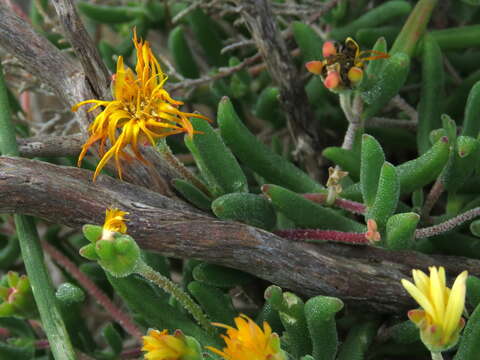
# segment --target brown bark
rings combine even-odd
[[[313,115],[308,100],[303,81],[293,62],[292,57],[282,36],[275,22],[275,17],[267,0],[235,0],[241,7],[241,13],[262,57],[273,80],[280,88],[280,101],[287,118],[289,129],[296,146],[295,154],[303,161],[310,175],[319,179],[319,167],[317,160],[320,148],[318,131],[313,128]]]
[[[263,230],[235,222],[220,221],[196,210],[182,202],[167,198],[144,188],[122,182],[106,176],[100,176],[96,183],[91,183],[91,172],[80,169],[58,166],[42,162],[18,158],[0,157],[0,212],[17,212],[37,216],[51,222],[63,224],[77,229],[86,223],[102,224],[106,207],[116,206],[128,212],[128,231],[138,242],[142,248],[156,251],[172,257],[194,258],[239,269],[306,296],[322,295],[337,296],[351,306],[381,312],[396,312],[415,307],[414,303],[401,286],[400,279],[410,277],[411,268],[426,269],[430,265],[445,266],[449,275],[456,275],[466,269],[473,275],[480,275],[480,260],[449,256],[427,255],[411,251],[389,251],[374,247],[340,245],[331,243],[315,244],[289,241]]]

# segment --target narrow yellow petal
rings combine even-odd
[[[415,284],[420,291],[426,294],[428,294],[430,290],[430,282],[429,278],[425,273],[420,270],[412,270],[413,279]]]
[[[452,287],[448,302],[446,309],[444,325],[443,327],[445,336],[448,337],[454,332],[459,324],[460,319],[464,309],[466,292],[466,282],[468,275],[468,271],[464,271],[459,275],[458,275]]]
[[[436,267],[430,267],[430,298],[436,313],[436,319],[439,323],[443,323],[445,309],[444,296],[444,288],[442,288],[442,284]]]
[[[407,280],[403,279],[402,278],[401,282],[404,287],[407,291],[417,302],[425,311],[428,314],[436,321],[435,315],[435,311],[433,306],[428,298],[426,294],[422,293],[414,284]]]

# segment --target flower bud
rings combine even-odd
[[[160,331],[151,329],[146,336],[143,337],[143,345],[142,350],[147,353],[143,356],[147,360],[199,360],[203,359],[200,345],[197,340],[192,337],[186,336],[179,330],[176,330],[173,335],[169,335],[167,330]]]
[[[336,55],[337,53],[337,49],[334,42],[332,41],[328,41],[324,43],[322,49],[322,53],[324,58],[327,58],[333,55]]]
[[[310,72],[316,75],[320,75],[323,67],[323,61],[310,61],[305,64],[306,69]]]
[[[0,294],[0,316],[15,316],[23,318],[33,318],[37,317],[37,310],[30,284],[27,276],[24,275],[20,276],[16,272],[10,271],[1,279]]]
[[[353,86],[354,86],[360,83],[363,78],[363,70],[360,68],[355,66],[349,69],[347,76]]]
[[[326,88],[333,90],[339,87],[340,81],[340,76],[338,72],[336,71],[329,71],[327,76],[326,77],[323,82]]]

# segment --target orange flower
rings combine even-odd
[[[102,157],[96,168],[94,175],[94,180],[109,160],[114,157],[119,177],[122,178],[121,159],[131,160],[132,156],[126,150],[128,144],[136,159],[146,163],[139,151],[138,145],[147,142],[154,146],[156,139],[164,138],[170,135],[186,132],[191,136],[195,133],[189,118],[194,117],[209,120],[200,114],[182,112],[177,108],[184,103],[171,98],[169,94],[163,87],[167,79],[152,51],[148,42],[137,39],[135,32],[133,40],[135,45],[137,57],[136,74],[129,68],[125,68],[122,56],[118,57],[116,74],[114,76],[113,94],[114,100],[110,101],[93,99],[80,102],[71,108],[73,112],[85,104],[95,104],[87,111],[92,111],[102,106],[103,110],[89,127],[90,137],[83,146],[78,161],[78,167],[89,149],[95,143],[100,142],[99,152]],[[105,152],[107,139],[110,143],[110,148]]]
[[[235,324],[237,328],[222,324],[214,323],[214,325],[227,329],[227,335],[221,335],[227,346],[221,350],[211,347],[206,347],[210,350],[220,355],[226,360],[286,360],[286,355],[280,348],[280,341],[277,334],[273,333],[268,323],[263,322],[263,330],[250,318],[243,314],[235,318]]]

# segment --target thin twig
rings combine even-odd
[[[221,67],[216,74],[211,75],[207,75],[196,79],[187,79],[183,81],[166,86],[167,89],[172,92],[181,89],[189,88],[200,85],[222,78],[229,76],[232,74],[241,70],[247,66],[259,60],[262,57],[258,54],[256,54],[248,58],[247,58],[238,64],[234,66],[228,67]]]
[[[231,51],[238,48],[242,47],[255,45],[255,43],[253,40],[249,39],[246,39],[227,45],[221,49],[221,54],[225,54],[226,52]]]
[[[415,108],[414,108],[405,101],[400,95],[396,95],[390,102],[395,106],[406,113],[411,119],[413,121],[417,122],[418,120],[418,114]]]
[[[443,56],[443,61],[446,68],[449,73],[452,77],[452,79],[455,85],[458,86],[461,84],[462,84],[463,80],[458,72],[452,64],[448,58],[449,57]]]
[[[89,295],[93,297],[101,306],[103,306],[113,319],[119,323],[125,330],[127,332],[138,340],[140,340],[143,335],[128,315],[120,310],[103,292],[100,288],[83,273],[79,269],[77,266],[58,250],[46,241],[42,241],[42,246],[46,252],[50,255],[55,262],[64,269],[75,279],[79,282]]]
[[[429,221],[430,213],[445,189],[442,180],[438,177],[436,181],[434,184],[430,190],[430,191],[424,203],[421,211],[421,215],[424,220]]]
[[[173,25],[176,25],[178,21],[191,12],[200,6],[202,2],[201,0],[197,1],[196,1],[191,4],[184,9],[179,12],[173,17],[171,21]]]
[[[415,232],[415,238],[423,238],[435,236],[450,231],[468,221],[480,216],[480,207],[476,207],[461,214],[444,222],[430,227],[418,229]]]
[[[400,119],[387,118],[383,117],[374,117],[367,120],[366,126],[371,127],[377,127],[396,128],[394,127],[402,128],[410,130],[416,130],[418,124],[416,121]]]

